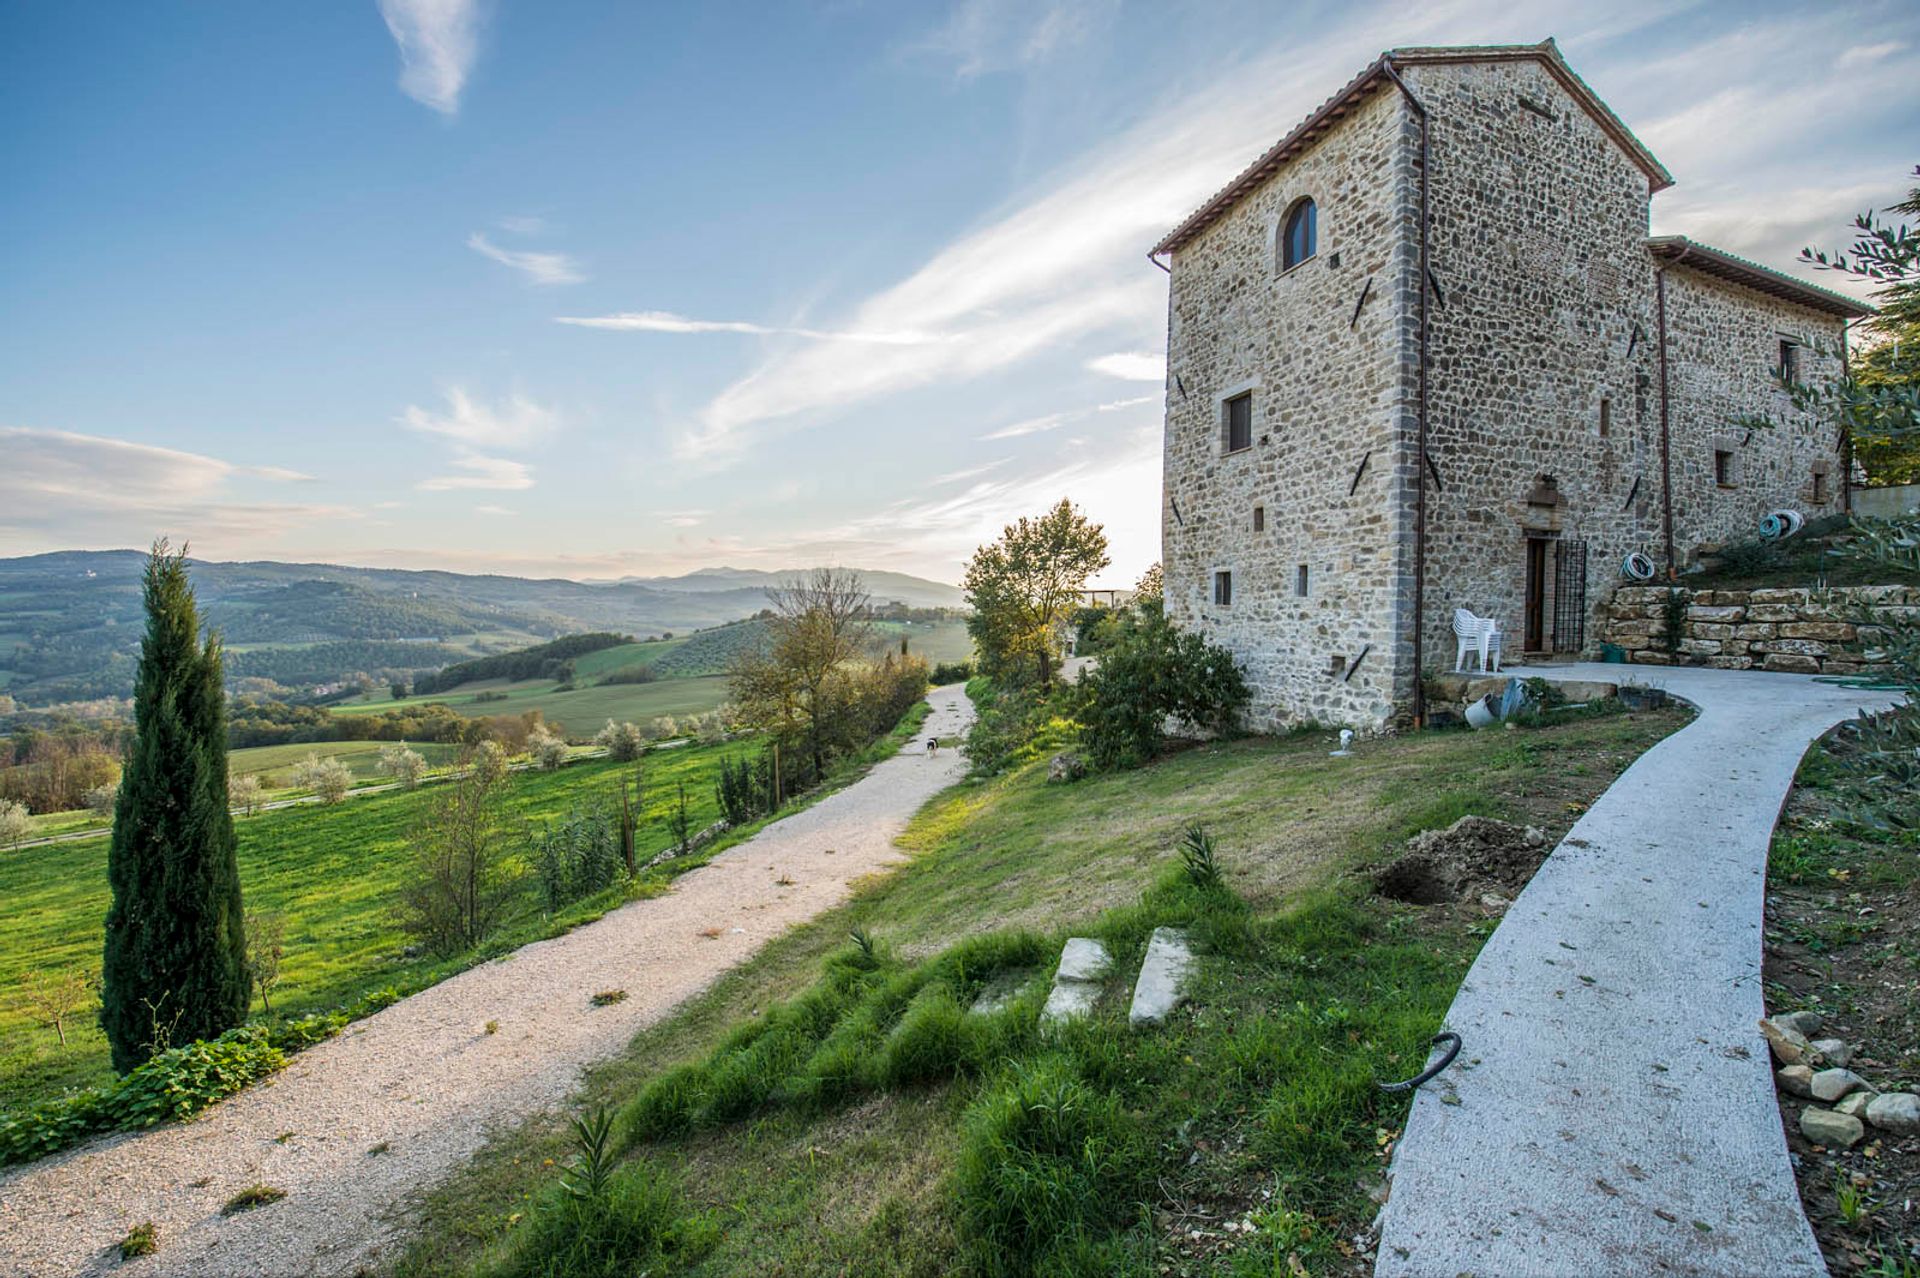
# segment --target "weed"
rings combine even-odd
[[[598,992],[591,996],[590,1002],[593,1007],[604,1007],[614,1005],[624,1001],[628,998],[628,993],[623,989],[611,989]]]
[[[1204,891],[1213,891],[1222,887],[1224,880],[1217,858],[1213,838],[1203,823],[1195,822],[1185,827],[1181,840],[1181,859],[1187,879],[1193,886]]]
[[[577,1148],[575,1159],[562,1176],[562,1190],[576,1199],[603,1200],[607,1193],[616,1161],[613,1144],[613,1119],[609,1110],[603,1107],[588,1115],[575,1115],[571,1121]]]
[[[875,940],[869,932],[863,928],[853,928],[848,935],[858,953],[858,958],[861,966],[870,970],[878,965]]]
[[[646,1163],[638,1162],[608,1173],[599,1191],[581,1195],[565,1183],[551,1187],[538,1199],[530,1215],[476,1271],[485,1278],[629,1278],[637,1274],[678,1272],[710,1250],[719,1237],[717,1227],[705,1216],[685,1216],[675,1186]]]
[[[375,1144],[368,1149],[367,1153],[369,1157],[385,1155],[391,1151],[391,1143],[383,1140]]]
[[[1872,1214],[1870,1203],[1863,1189],[1844,1176],[1836,1178],[1834,1189],[1838,1211],[1848,1227],[1857,1230],[1870,1223]]]
[[[221,1207],[221,1214],[228,1216],[274,1203],[286,1197],[285,1189],[261,1183],[254,1183],[235,1194]]]
[[[158,1247],[156,1227],[153,1221],[149,1220],[134,1226],[118,1244],[119,1255],[122,1260],[129,1260],[154,1254]]]

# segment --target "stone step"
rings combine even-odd
[[[1137,1027],[1160,1024],[1185,1000],[1187,983],[1194,966],[1194,958],[1183,930],[1161,926],[1152,933],[1137,980],[1129,1016],[1130,1026]]]
[[[1059,1024],[1073,1018],[1090,1015],[1102,991],[1103,983],[1112,966],[1111,956],[1103,945],[1093,939],[1076,937],[1066,940],[1049,996],[1041,1014],[1041,1024]]]

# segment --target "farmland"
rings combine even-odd
[[[331,807],[304,806],[265,812],[238,822],[239,859],[247,908],[280,912],[288,919],[284,979],[274,996],[274,1009],[295,1014],[348,1004],[372,989],[417,987],[443,976],[472,958],[449,965],[403,955],[407,940],[391,917],[396,893],[407,870],[408,831],[432,790],[373,794]],[[85,1018],[68,1029],[69,1047],[60,1049],[51,1030],[37,1027],[19,997],[19,977],[28,970],[97,969],[108,897],[105,867],[108,840],[103,836],[0,853],[0,898],[9,902],[8,927],[0,938],[0,1112],[110,1078],[104,1036]],[[644,758],[645,796],[639,843],[643,856],[666,848],[671,840],[662,822],[678,784],[684,783],[695,824],[702,827],[718,817],[712,782],[720,759],[756,748],[751,741],[653,752]],[[515,811],[534,826],[608,797],[630,766],[591,760],[550,772],[517,772],[510,783]],[[544,918],[531,883],[526,883],[496,944],[523,943],[568,920]],[[611,901],[594,899],[574,909],[570,918],[586,917]],[[322,747],[273,747],[293,759]]]

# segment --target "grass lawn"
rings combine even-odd
[[[440,702],[467,716],[517,715],[537,708],[549,721],[563,724],[570,739],[589,740],[609,718],[640,723],[665,715],[679,716],[710,711],[727,700],[728,680],[723,676],[704,676],[636,684],[579,686],[563,693],[552,680],[511,681],[489,680],[466,685],[454,692],[427,696],[342,703],[333,708],[336,714],[375,714],[403,706]],[[481,692],[505,693],[504,698],[482,701],[474,699]]]
[[[474,961],[473,956],[450,963],[402,956],[407,940],[390,919],[392,905],[407,865],[407,830],[430,790],[359,796],[336,806],[302,805],[238,820],[240,868],[247,907],[283,912],[287,919],[285,977],[274,997],[275,1010],[293,1014],[345,1005],[371,989],[422,986]],[[102,924],[108,901],[105,836],[0,853],[0,900],[7,902],[7,926],[0,934],[0,1112],[45,1099],[65,1089],[109,1080],[105,1036],[83,1016],[62,1051],[52,1031],[36,1026],[20,1001],[17,979],[27,969],[99,968]],[[677,783],[684,782],[697,829],[718,818],[713,786],[718,759],[758,748],[753,741],[650,752],[644,760],[646,819],[639,836],[643,856],[671,843],[662,822]],[[513,806],[533,824],[610,795],[627,765],[591,760],[550,772],[515,772],[511,780]],[[499,943],[532,939],[555,925],[605,910],[612,899],[586,902],[558,921],[543,918],[531,880]]]
[[[233,775],[257,774],[268,791],[292,788],[292,769],[310,754],[339,759],[346,766],[356,782],[384,781],[389,779],[378,770],[380,750],[395,743],[378,741],[324,742],[253,747],[229,751],[229,772]],[[410,748],[424,757],[430,769],[442,769],[452,764],[458,752],[457,746],[435,743],[408,743]]]
[[[1357,870],[1388,855],[1409,835],[1471,813],[1545,826],[1556,838],[1631,759],[1686,720],[1671,712],[1596,718],[1493,735],[1446,731],[1363,743],[1354,759],[1331,759],[1322,734],[1197,746],[1133,772],[1049,786],[1043,761],[1002,779],[964,784],[930,803],[908,831],[911,863],[868,884],[852,903],[780,938],[591,1075],[580,1101],[615,1111],[621,1193],[669,1183],[679,1198],[641,1241],[672,1256],[671,1273],[818,1275],[1028,1274],[1046,1252],[1051,1274],[1359,1274],[1371,1265],[1349,1245],[1376,1210],[1369,1197],[1409,1104],[1373,1082],[1415,1073],[1463,972],[1494,923],[1474,901],[1419,908],[1380,900]],[[418,1208],[420,1234],[395,1269],[402,1276],[587,1271],[548,1263],[609,1223],[563,1203],[554,1181],[574,1150],[561,1115],[543,1115],[504,1135]],[[1187,925],[1203,954],[1191,1007],[1158,1032],[1125,1028],[1126,988],[1154,925]],[[1092,1022],[1045,1037],[1032,1024],[1062,938],[1101,936],[1117,958],[1108,997]],[[1196,886],[1181,869],[1176,844],[1187,822],[1205,821],[1218,845],[1225,888]],[[985,1018],[963,1013],[980,988],[1033,977],[1008,1010]],[[871,959],[846,940],[858,928],[876,942]]]

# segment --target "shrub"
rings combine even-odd
[[[630,762],[640,757],[645,748],[645,734],[638,726],[630,722],[618,723],[610,719],[594,738],[595,744],[606,749],[611,760],[619,762]]]
[[[245,915],[246,947],[246,962],[253,988],[259,992],[264,1011],[271,1015],[270,993],[279,982],[281,964],[284,954],[285,916],[277,912],[248,910]]]
[[[1232,731],[1250,695],[1243,676],[1230,652],[1199,635],[1174,628],[1160,608],[1149,604],[1131,610],[1122,618],[1110,649],[1097,666],[1083,672],[1078,686],[1079,716],[1085,725],[1083,740],[1096,766],[1110,769],[1136,766],[1154,757],[1162,748],[1165,722],[1170,718],[1207,733]]]
[[[571,902],[590,896],[616,883],[624,869],[619,831],[612,817],[604,811],[576,812],[547,830],[536,845],[534,863],[547,909],[552,912]]]
[[[352,780],[350,770],[338,758],[323,758],[316,753],[307,755],[292,771],[295,786],[311,790],[323,804],[332,805],[344,800],[350,788]]]
[[[154,1254],[158,1248],[156,1227],[153,1221],[148,1220],[133,1227],[118,1245],[119,1258],[124,1261]]]
[[[1676,587],[1669,587],[1661,600],[1661,633],[1659,637],[1661,649],[1668,654],[1678,654],[1686,631],[1690,598],[1689,592]]]
[[[651,665],[644,663],[636,663],[621,667],[604,675],[600,681],[603,685],[622,685],[651,683],[659,677]]]
[[[637,1274],[677,1272],[712,1249],[719,1230],[706,1216],[685,1214],[676,1185],[648,1163],[639,1160],[606,1175],[597,1190],[577,1193],[577,1182],[554,1184],[539,1198],[529,1216],[477,1272],[487,1278],[627,1278]]]
[[[668,740],[680,736],[680,729],[675,719],[671,715],[657,717],[650,722],[647,729],[647,735],[656,740]]]
[[[117,802],[119,786],[116,780],[92,787],[85,792],[84,799],[85,805],[88,810],[99,816],[111,817]]]
[[[265,1031],[250,1025],[231,1030],[212,1040],[200,1040],[162,1052],[127,1074],[114,1090],[108,1110],[118,1127],[142,1128],[184,1118],[284,1067],[286,1054],[272,1043]]]
[[[249,816],[253,815],[261,799],[262,787],[259,777],[253,774],[229,776],[228,787],[228,800],[230,808],[238,809],[245,815]]]
[[[741,826],[760,816],[775,811],[771,752],[763,752],[756,758],[721,759],[715,793],[723,818],[729,826]]]
[[[398,909],[400,925],[437,955],[448,956],[476,945],[492,931],[518,887],[510,860],[512,845],[518,841],[519,829],[506,805],[504,774],[491,774],[479,766],[456,781],[432,793],[409,833],[414,862],[401,888]]]
[[[286,1197],[286,1190],[259,1182],[243,1189],[231,1197],[222,1207],[221,1214],[229,1216],[279,1201]]]
[[[1188,825],[1183,832],[1181,843],[1181,855],[1183,870],[1189,882],[1195,887],[1207,892],[1224,887],[1224,879],[1219,866],[1212,836],[1203,824],[1196,822]]]
[[[976,672],[972,661],[959,662],[942,662],[934,665],[929,675],[930,683],[935,686],[944,686],[950,684],[965,683],[973,678]]]
[[[509,757],[505,747],[495,740],[489,739],[481,741],[473,747],[465,762],[468,769],[476,776],[490,784],[496,784],[506,778],[510,771]]]

